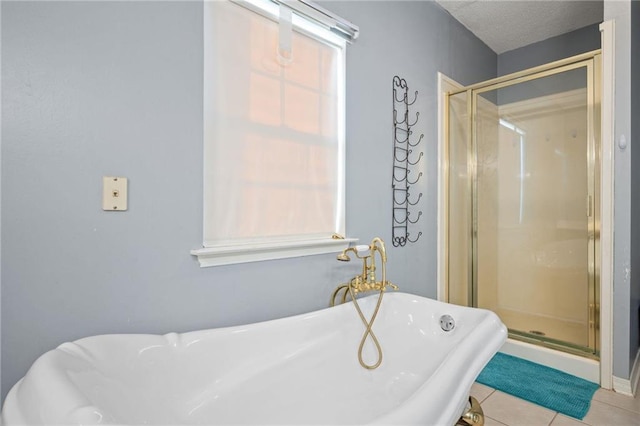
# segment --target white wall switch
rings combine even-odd
[[[127,187],[128,183],[127,178],[121,177],[109,177],[105,176],[103,179],[103,202],[102,208],[106,211],[123,211],[127,210]]]

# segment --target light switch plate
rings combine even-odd
[[[102,208],[106,211],[127,211],[127,196],[128,198],[127,190],[128,182],[127,178],[121,177],[115,177],[105,176],[103,179],[103,202]]]

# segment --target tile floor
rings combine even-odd
[[[579,421],[556,412],[475,382],[470,393],[481,403],[485,416],[485,426],[582,426],[586,425],[593,426],[640,426],[640,391],[635,398],[618,394],[614,392],[601,389],[595,393],[589,412],[583,420]]]

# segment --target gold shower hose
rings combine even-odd
[[[370,321],[367,321],[357,301],[353,287],[353,282],[355,278],[350,281],[348,287],[352,300],[360,318],[366,328],[366,330],[361,339],[358,351],[358,358],[360,365],[366,369],[372,370],[375,369],[381,365],[383,357],[381,346],[377,338],[373,332],[372,327],[380,308],[385,290],[386,278],[385,268],[383,268],[382,275],[382,284],[376,306]],[[368,336],[370,336],[376,348],[378,356],[377,362],[373,364],[367,364],[363,359],[363,348]]]

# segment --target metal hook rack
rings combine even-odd
[[[412,235],[409,229],[409,225],[415,225],[422,215],[422,211],[418,211],[415,217],[410,209],[418,204],[423,194],[412,195],[411,187],[417,184],[423,175],[422,171],[417,173],[414,172],[424,155],[423,151],[416,151],[423,139],[424,134],[412,139],[413,132],[412,128],[418,123],[420,112],[410,113],[410,107],[417,101],[418,91],[414,91],[413,100],[409,101],[409,90],[406,80],[394,75],[392,85],[393,119],[393,157],[392,180],[392,198],[393,202],[392,219],[392,242],[395,247],[404,246],[409,242],[414,243],[420,238],[422,232]]]

